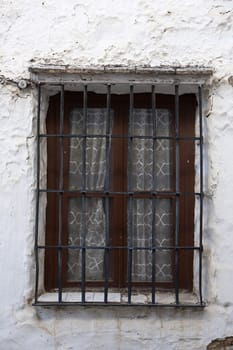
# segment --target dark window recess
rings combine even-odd
[[[101,84],[101,94],[91,83],[80,84],[77,92],[66,91],[63,85],[59,86],[60,92],[50,98],[46,122],[46,133],[41,133],[41,95],[42,83],[38,86],[37,183],[36,231],[35,247],[36,261],[36,276],[35,305],[70,304],[64,297],[64,293],[69,292],[79,293],[81,299],[71,304],[91,304],[118,305],[108,295],[121,292],[120,304],[125,305],[135,305],[131,296],[142,293],[147,294],[147,305],[181,306],[186,305],[180,300],[181,290],[193,291],[193,261],[199,265],[199,290],[198,301],[188,306],[203,306],[202,295],[202,227],[203,205],[203,150],[202,127],[202,90],[198,88],[198,102],[194,94],[179,95],[179,85],[175,86],[173,95],[156,94],[156,85],[149,86],[150,93],[138,93],[134,85],[126,84],[128,93],[114,93],[112,84]],[[57,293],[57,302],[42,302],[39,297],[39,279],[43,270],[45,291]],[[47,147],[47,187],[40,185],[42,143]],[[174,295],[174,303],[164,304],[157,300],[157,295],[161,290],[168,291]],[[46,221],[45,240],[43,245],[39,236],[41,217],[46,205]],[[194,240],[194,206],[199,216],[199,236]],[[91,291],[100,292],[102,299],[98,302],[89,300],[87,296]],[[198,168],[199,190],[195,192],[195,168]],[[198,136],[195,135],[195,124],[199,125]],[[46,196],[47,205],[41,196]],[[197,109],[198,118],[195,123]]]

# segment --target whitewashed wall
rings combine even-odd
[[[163,0],[19,0],[15,1],[1,0],[0,5],[0,278],[0,349],[39,349],[160,349],[205,349],[207,344],[215,338],[233,335],[233,166],[232,160],[233,140],[233,89],[228,80],[233,73],[233,0]],[[205,183],[205,197],[204,264],[204,293],[207,306],[204,310],[186,310],[115,308],[69,308],[37,309],[31,306],[34,268],[33,247],[35,196],[35,140],[34,135],[35,103],[33,86],[23,90],[18,89],[17,82],[22,79],[30,79],[28,68],[33,64],[68,64],[81,67],[107,65],[146,66],[210,66],[215,70],[209,92],[208,105],[208,117],[205,121],[206,135],[205,147],[207,176]]]

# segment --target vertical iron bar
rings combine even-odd
[[[82,198],[82,279],[81,286],[82,298],[82,302],[85,303],[85,299],[86,279],[86,153],[87,131],[87,85],[84,85],[83,98],[83,134],[84,136],[83,141],[82,166],[83,164],[82,171],[82,193],[83,191]]]
[[[60,304],[62,301],[62,246],[62,227],[63,221],[62,223],[63,201],[63,192],[62,194],[63,186],[63,150],[64,146],[63,144],[64,122],[64,85],[61,85],[60,102],[60,126],[59,131],[61,136],[59,138],[59,192],[59,202],[58,213],[59,217],[58,230],[58,247],[59,245],[58,252],[58,300]]]
[[[131,151],[132,153],[132,124],[133,116],[134,94],[134,86],[130,84],[130,101],[129,120],[128,133],[129,131],[128,148],[128,163],[127,184],[129,196],[128,205],[128,231],[129,229],[128,236],[129,234],[128,241],[128,301],[129,305],[131,303],[132,283],[132,251],[133,239],[132,234],[133,236],[132,227],[132,204],[133,199],[131,194],[132,190],[132,178],[131,174],[132,174],[131,168],[132,156]]]
[[[199,86],[198,90],[199,102],[198,100],[199,108],[199,127],[200,147],[200,224],[199,245],[200,248],[199,253],[199,291],[200,301],[201,305],[203,303],[202,294],[202,257],[203,247],[202,243],[203,227],[203,139],[202,110],[202,88],[203,87]]]
[[[35,255],[36,274],[35,277],[35,303],[37,303],[38,299],[38,293],[39,273],[39,266],[38,245],[38,239],[39,219],[39,213],[40,185],[40,114],[41,94],[41,86],[39,83],[38,87],[37,118],[37,168],[36,187],[36,212],[35,233],[35,247],[34,245]]]
[[[111,118],[111,114],[110,116],[111,110],[111,87],[110,83],[107,87],[107,107],[106,105],[107,111],[107,116],[106,133],[107,137],[106,138],[106,167],[107,171],[106,172],[106,176],[105,185],[106,191],[109,191],[110,189],[110,171],[109,173],[110,167],[110,140],[111,134],[110,136]]]
[[[82,189],[84,193],[86,190],[86,151],[87,133],[87,85],[84,85],[83,98],[83,136],[84,134],[83,141],[83,150],[82,148],[83,155],[82,174]]]
[[[111,98],[111,86],[112,85],[108,84],[107,89],[107,110],[106,139],[106,169],[105,190],[108,194],[110,190],[110,130],[111,118],[110,114]],[[108,195],[105,199],[106,218],[105,237],[106,242],[105,245],[105,260],[104,258],[105,264],[104,273],[105,277],[104,296],[104,302],[107,303],[108,301],[108,296],[109,274],[109,255],[110,253],[108,248],[109,244],[109,227],[110,229],[109,220],[109,197]]]
[[[132,130],[133,110],[134,102],[134,86],[132,85],[130,85],[130,102],[128,126],[128,164],[127,182],[127,186],[128,192],[131,192],[132,190],[132,166],[132,143],[133,139]]]
[[[132,245],[132,196],[130,196],[129,199],[129,207],[128,209],[130,213],[129,216],[129,224],[128,222],[129,228],[129,235],[128,252],[128,303],[131,304],[132,285],[132,250],[133,252]]]
[[[155,224],[156,204],[156,200],[154,195],[152,201],[152,287],[151,291],[152,295],[151,294],[152,300],[152,304],[155,304],[155,293],[156,273],[156,250],[155,248],[156,244],[156,240],[155,233],[156,235]],[[155,164],[156,139],[155,141],[156,134],[157,119],[156,110],[156,100],[155,87],[156,86],[152,85],[152,111],[153,133],[153,168],[152,170],[153,174],[152,179],[153,183],[152,188],[153,186],[153,193],[157,192],[156,191],[156,183]]]
[[[175,123],[176,145],[176,215],[175,236],[175,245],[176,249],[175,254],[175,294],[176,304],[179,304],[179,230],[180,208],[180,178],[179,180],[180,174],[180,166],[179,145],[179,86],[175,84]]]

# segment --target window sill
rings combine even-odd
[[[174,293],[165,291],[156,291],[156,297],[155,304],[151,304],[151,293],[139,293],[131,295],[131,303],[128,303],[127,293],[113,292],[108,292],[108,301],[106,304],[104,301],[104,292],[99,292],[94,291],[92,292],[85,292],[85,302],[82,302],[82,296],[81,292],[62,292],[62,302],[58,302],[58,293],[54,292],[50,293],[45,293],[39,296],[38,300],[32,305],[39,306],[66,305],[87,305],[122,306],[156,306],[179,307],[203,307],[206,305],[204,303],[200,303],[197,296],[193,293],[182,291],[179,294],[179,303],[176,303]]]

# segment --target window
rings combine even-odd
[[[143,293],[148,295],[147,303],[151,305],[159,305],[156,298],[159,291],[168,291],[174,295],[174,305],[181,305],[180,294],[181,290],[193,291],[193,265],[195,250],[199,255],[200,301],[197,305],[202,305],[201,289],[202,221],[202,154],[201,87],[198,94],[199,112],[198,120],[199,128],[198,135],[195,134],[196,124],[197,99],[195,93],[179,94],[179,85],[173,86],[174,94],[161,94],[156,91],[156,84],[144,82],[139,84],[130,82],[118,83],[111,82],[97,83],[91,81],[78,83],[69,88],[63,84],[59,84],[59,92],[50,97],[46,123],[46,132],[41,132],[40,119],[40,102],[38,109],[38,128],[37,221],[36,244],[37,280],[36,291],[38,294],[38,284],[40,264],[44,265],[44,285],[47,292],[57,292],[57,303],[65,303],[64,298],[65,292],[75,292],[80,298],[77,303],[88,303],[87,294],[93,291],[101,295],[100,303],[112,305],[110,295],[117,293],[121,295],[120,300],[123,304],[132,305],[133,296]],[[40,196],[45,194],[47,199],[46,214],[45,243],[41,244],[38,239],[40,207]],[[45,140],[47,151],[47,186],[41,186],[41,145]],[[200,225],[199,244],[194,245],[194,211],[198,204],[201,218]],[[199,161],[200,191],[195,192],[195,169]],[[42,88],[40,83],[39,90],[39,103]],[[36,304],[40,304],[36,293]],[[42,251],[43,258],[38,258]]]

